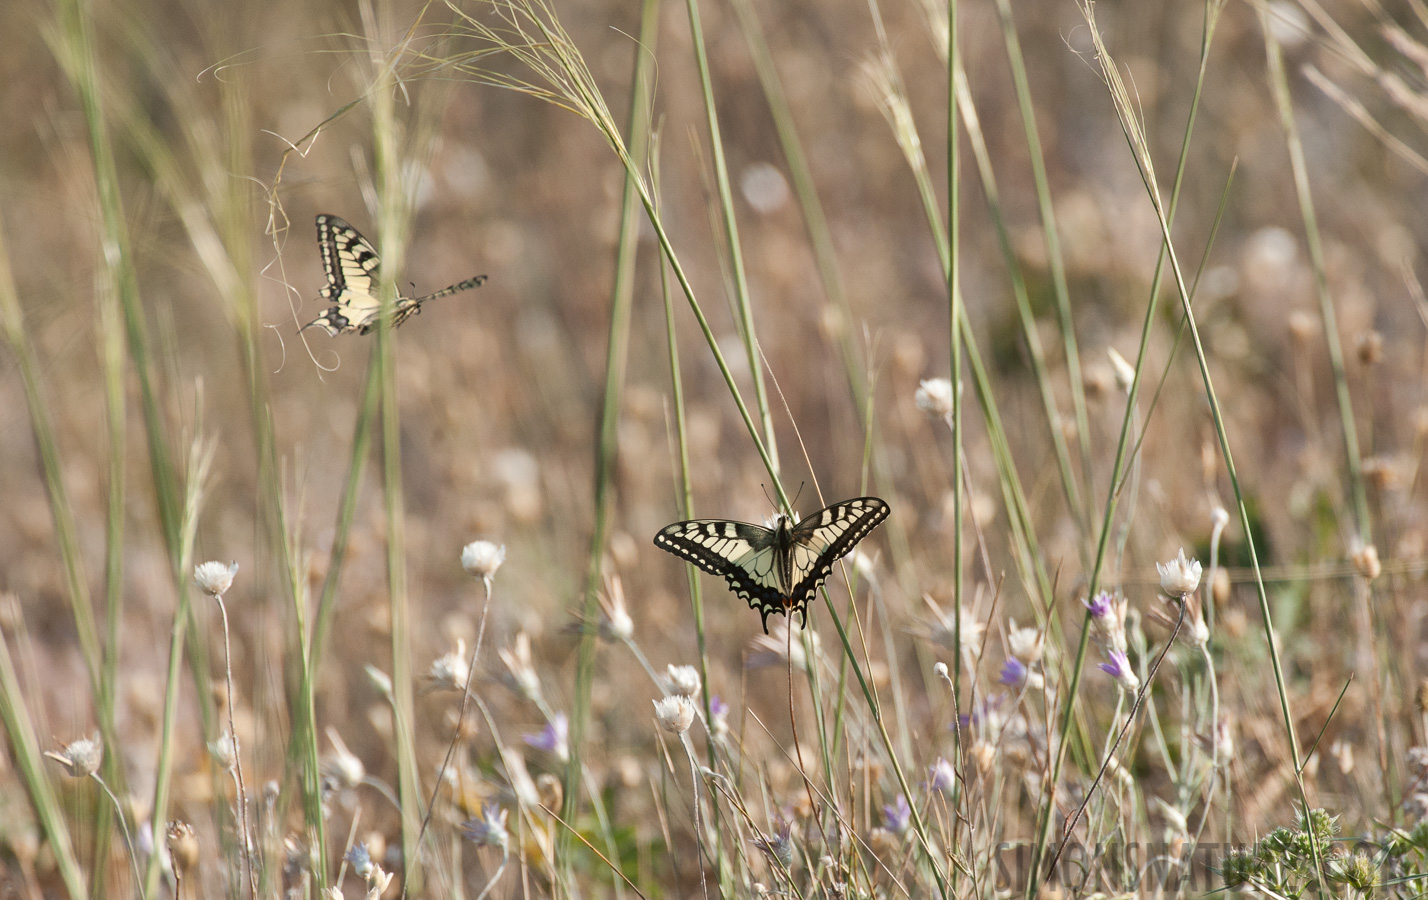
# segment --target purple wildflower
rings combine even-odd
[[[1108,653],[1109,661],[1098,665],[1100,669],[1114,678],[1122,689],[1128,693],[1133,693],[1138,689],[1140,682],[1138,677],[1130,665],[1127,655],[1122,651],[1112,648]]]
[[[893,804],[883,805],[884,821],[883,827],[888,831],[900,835],[906,831],[910,823],[912,810],[904,794],[899,794]]]
[[[999,683],[1014,689],[1021,689],[1027,681],[1028,671],[1026,665],[1014,657],[1008,657],[1005,661],[1000,674]]]
[[[557,712],[540,733],[523,735],[523,740],[530,746],[554,755],[562,761],[567,761],[569,757],[568,732],[568,720],[564,712]]]

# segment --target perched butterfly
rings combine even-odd
[[[772,529],[745,523],[716,519],[679,522],[665,527],[653,538],[656,545],[685,559],[709,573],[724,577],[734,592],[761,613],[766,634],[768,614],[798,612],[806,623],[806,607],[835,564],[891,512],[885,501],[870,496],[839,502],[795,524],[788,516],[778,515]]]
[[[321,326],[331,336],[356,331],[364,335],[375,329],[381,309],[378,290],[380,260],[372,245],[350,224],[336,216],[321,214],[316,217],[319,246],[328,283],[320,292],[321,296],[335,305],[303,328]],[[423,303],[480,286],[487,278],[483,274],[460,282],[437,292],[417,298],[400,297],[396,299],[393,327],[399,326],[418,311]]]

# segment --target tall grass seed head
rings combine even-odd
[[[78,739],[64,746],[60,752],[46,751],[44,756],[60,764],[70,777],[80,778],[92,776],[98,771],[103,759],[104,748],[100,737],[97,733],[92,737]]]
[[[474,577],[480,578],[489,583],[497,570],[504,562],[506,555],[505,545],[498,545],[490,541],[478,540],[464,546],[461,553],[461,563],[464,570]]]
[[[239,567],[236,561],[226,565],[216,561],[208,561],[196,566],[194,570],[194,581],[201,590],[213,597],[222,597],[231,587]]]
[[[653,701],[657,721],[662,729],[673,734],[681,735],[688,731],[693,722],[696,712],[694,704],[689,697],[682,695],[672,695]]]
[[[1176,558],[1165,564],[1157,563],[1156,567],[1160,577],[1161,590],[1173,598],[1182,599],[1195,592],[1199,585],[1202,573],[1201,563],[1194,559],[1187,559],[1181,547]]]
[[[701,683],[699,672],[694,666],[669,664],[667,668],[664,686],[669,693],[692,697],[700,692]]]

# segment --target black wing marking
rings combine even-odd
[[[878,497],[861,497],[837,503],[803,520],[794,528],[789,552],[792,564],[792,587],[789,600],[789,610],[799,612],[806,624],[806,605],[813,600],[819,587],[831,573],[833,564],[846,555],[890,514],[890,507]]]
[[[356,229],[340,217],[323,214],[316,217],[319,247],[328,284],[319,294],[334,305],[303,328],[320,326],[331,336],[354,332],[365,335],[375,328],[381,309],[379,296],[380,260],[374,248]],[[483,274],[428,295],[417,298],[397,297],[393,324],[396,328],[419,311],[423,303],[479,286],[487,279]]]
[[[888,505],[878,498],[864,497],[838,503],[810,516],[792,529],[786,546],[780,546],[779,532],[753,525],[725,520],[698,520],[676,523],[659,531],[654,544],[691,562],[708,572],[725,578],[734,592],[761,613],[766,634],[768,614],[776,612],[787,614],[797,611],[806,623],[806,607],[835,564],[890,513]],[[782,591],[780,573],[787,567],[791,588],[787,595]]]
[[[785,612],[786,605],[778,580],[779,551],[775,531],[755,525],[725,520],[693,520],[673,524],[661,530],[653,539],[656,545],[694,564],[705,571],[725,578],[735,594],[761,613],[765,622],[770,612]]]

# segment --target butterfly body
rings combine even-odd
[[[767,633],[767,616],[773,612],[788,614],[798,612],[806,621],[806,608],[838,559],[844,556],[890,513],[888,505],[876,497],[861,497],[834,504],[796,523],[788,516],[778,515],[772,528],[722,519],[694,520],[671,524],[655,535],[655,544],[712,574],[724,577],[736,595],[760,612]]]
[[[380,260],[374,248],[353,226],[337,216],[323,214],[316,217],[319,247],[328,284],[319,292],[322,298],[334,305],[303,328],[320,326],[331,336],[354,332],[365,335],[376,327],[382,309],[379,294]],[[396,297],[392,326],[397,327],[419,312],[423,303],[480,286],[487,278],[483,275],[468,279],[431,294],[419,297]]]

